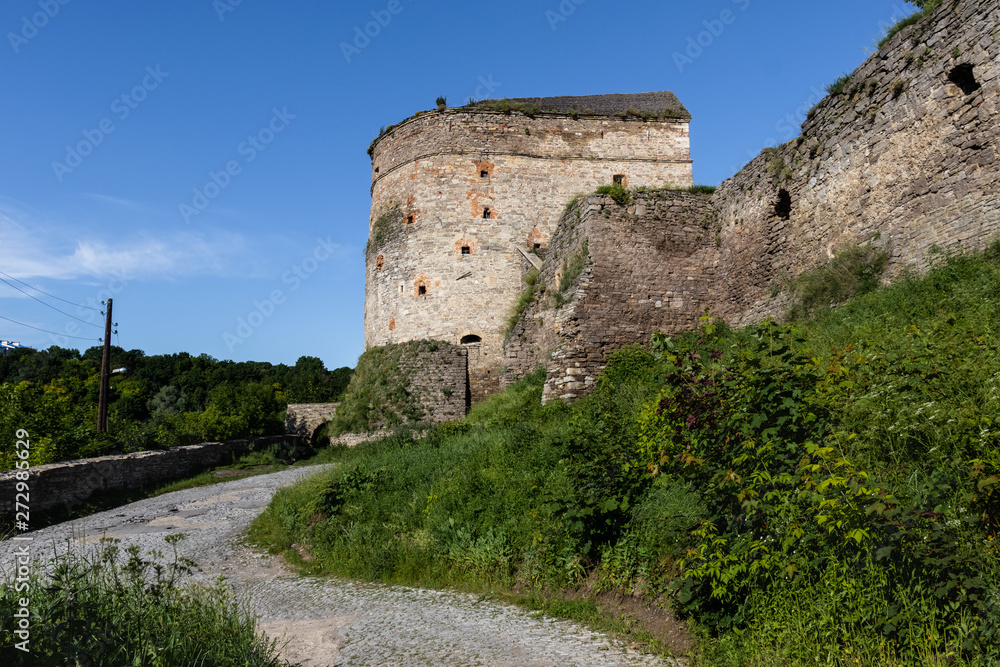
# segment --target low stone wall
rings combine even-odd
[[[286,441],[286,436],[270,436],[248,440],[205,443],[162,450],[148,451],[47,464],[31,468],[29,472],[29,495],[27,505],[34,515],[81,504],[97,492],[134,489],[150,484],[168,482],[196,474],[209,467],[231,463],[233,459],[255,449],[261,449]],[[17,480],[15,471],[0,472],[0,515],[12,517],[15,509]]]

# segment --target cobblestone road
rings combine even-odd
[[[458,593],[364,584],[337,579],[300,577],[288,571],[279,560],[243,545],[239,537],[248,524],[264,509],[277,488],[319,471],[315,468],[302,468],[210,486],[175,492],[97,514],[80,521],[56,525],[33,533],[35,559],[41,561],[55,550],[64,551],[70,541],[93,545],[103,536],[121,539],[123,547],[133,544],[167,552],[164,536],[180,532],[187,536],[179,545],[181,554],[195,560],[203,570],[196,576],[209,580],[222,574],[261,618],[261,629],[270,635],[288,640],[282,655],[307,667],[400,666],[422,665],[443,666],[566,667],[659,666],[678,664],[633,651],[622,643],[569,622],[538,617],[515,607]],[[11,562],[12,542],[0,542],[0,561],[6,568]]]

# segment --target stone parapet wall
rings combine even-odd
[[[27,504],[35,515],[77,505],[84,502],[96,492],[129,490],[152,484],[168,482],[196,474],[207,468],[227,464],[254,449],[263,449],[286,441],[287,436],[272,436],[245,440],[205,443],[162,450],[148,451],[47,464],[31,468],[29,472],[29,498]],[[17,478],[15,471],[0,472],[0,515],[14,517]]]
[[[621,207],[609,198],[590,197],[581,201],[564,216],[540,273],[545,288],[513,329],[505,347],[505,383],[523,376],[542,363],[548,370],[543,400],[576,397],[589,391],[611,352],[628,344],[646,344],[656,331],[672,333],[693,328],[706,308],[720,301],[726,290],[718,281],[720,251],[716,244],[716,214],[707,195],[675,191],[637,193],[633,203]],[[560,295],[567,302],[560,306],[557,301],[562,274],[587,243],[588,260],[574,285]]]

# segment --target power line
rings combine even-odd
[[[71,305],[92,310],[103,313],[100,309],[87,306],[80,305],[57,296],[48,293],[38,288],[28,284],[7,274],[4,272],[0,271],[0,274],[32,289],[48,296]]]
[[[22,326],[46,333],[58,336],[64,336],[67,338],[71,338],[81,340],[93,341],[95,339],[68,335],[56,332],[50,331],[22,323],[6,317],[0,316],[0,319]]]
[[[100,329],[99,326],[56,308],[42,301],[36,297],[21,289],[0,277],[0,282],[2,282],[32,299],[53,310],[63,315],[89,325]]]

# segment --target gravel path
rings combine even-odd
[[[570,622],[542,618],[515,607],[458,593],[364,584],[338,579],[300,577],[290,572],[279,560],[242,545],[240,533],[266,506],[277,488],[318,472],[320,468],[301,468],[168,494],[33,532],[32,551],[37,562],[51,556],[54,548],[64,552],[69,541],[92,545],[105,536],[121,539],[123,548],[135,543],[145,550],[171,551],[162,538],[171,533],[185,533],[179,552],[200,564],[199,578],[211,579],[224,574],[238,595],[245,596],[261,620],[261,629],[270,636],[287,640],[282,656],[308,667],[390,666],[584,666],[591,667],[680,665],[637,652],[619,642]],[[9,572],[14,549],[25,543],[0,542],[0,565]]]

